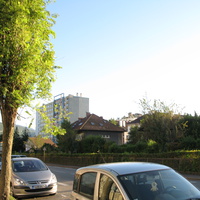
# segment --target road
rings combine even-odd
[[[72,189],[73,180],[76,169],[64,167],[53,166],[49,166],[49,167],[54,174],[56,175],[58,182],[58,191],[56,195],[42,197],[26,198],[26,200],[62,200],[70,200],[70,196]]]
[[[56,195],[50,196],[40,197],[30,198],[26,198],[26,200],[71,200],[70,197],[71,192],[72,188],[73,180],[76,169],[72,168],[55,166],[49,166],[49,167],[53,173],[55,173],[56,176],[58,181],[58,191]],[[196,179],[196,178],[192,176],[186,176],[190,182],[200,189],[200,179]]]

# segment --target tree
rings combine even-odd
[[[134,144],[143,139],[143,137],[141,133],[141,131],[140,131],[138,126],[132,126],[128,134],[129,134],[129,138],[128,143]]]
[[[75,146],[76,140],[75,142],[76,134],[72,127],[70,122],[68,120],[64,120],[61,125],[62,128],[65,129],[66,133],[63,135],[57,135],[57,144],[60,150],[67,153],[70,152],[74,152],[75,150]]]
[[[170,142],[174,142],[175,140],[180,139],[183,135],[183,129],[179,122],[181,116],[180,114],[176,114],[174,113],[175,109],[173,108],[177,105],[173,104],[169,106],[165,105],[165,103],[159,100],[154,100],[153,105],[152,105],[146,100],[141,100],[141,105],[146,114],[144,116],[143,120],[141,120],[141,126],[140,128],[146,141],[151,140],[152,140],[158,143],[161,147],[162,151],[166,150],[166,144]]]
[[[23,147],[23,143],[21,138],[19,134],[18,127],[16,127],[14,133],[13,144],[12,151],[20,152]]]
[[[111,123],[117,126],[118,126],[118,121],[113,118],[112,118],[108,121]]]
[[[29,132],[27,128],[26,127],[23,131],[22,135],[21,138],[22,136],[22,141],[25,142],[27,142],[29,137]]]
[[[18,109],[24,106],[30,106],[33,99],[40,98],[46,99],[45,98],[50,97],[51,82],[55,80],[54,73],[56,68],[54,65],[54,52],[53,47],[50,41],[51,37],[55,35],[51,28],[55,22],[52,15],[45,9],[50,0],[33,0],[35,1],[27,0],[28,1],[20,0],[0,0],[0,44],[1,42],[0,51],[0,108],[3,126],[3,140],[2,163],[2,169],[0,179],[0,199],[9,199],[10,190],[11,166],[11,156],[13,140],[14,125]]]
[[[197,113],[195,113],[194,116],[193,116],[189,114],[185,115],[180,121],[181,125],[182,123],[185,129],[183,130],[185,130],[184,135],[186,137],[193,137],[195,139],[199,139],[200,137],[200,116],[197,115]]]
[[[95,136],[96,135],[90,135],[86,136],[81,142],[82,146],[83,149],[82,149],[84,153],[91,153],[104,152],[104,145],[106,144],[106,140],[99,135]]]

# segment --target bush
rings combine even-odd
[[[120,150],[120,146],[115,143],[114,143],[110,145],[108,149],[108,152],[111,153],[119,153]]]
[[[196,149],[200,149],[200,139],[199,137],[196,141]]]
[[[150,153],[155,153],[159,152],[159,146],[157,142],[153,140],[148,140],[147,145],[147,152]]]
[[[181,148],[184,149],[189,150],[196,149],[197,145],[197,140],[191,136],[186,136],[188,137],[183,138],[181,142]]]
[[[105,139],[101,138],[101,136],[96,136],[90,135],[86,137],[81,141],[84,154],[85,153],[95,153],[99,151],[103,152],[103,149],[106,142]]]
[[[140,141],[136,143],[135,146],[135,151],[138,152],[146,152],[147,148],[148,147],[147,142],[143,141]]]

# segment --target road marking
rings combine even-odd
[[[71,186],[68,184],[66,184],[58,182],[58,185],[67,186]]]
[[[192,183],[197,183],[197,181],[189,181]]]

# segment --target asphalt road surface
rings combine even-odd
[[[56,195],[44,196],[42,197],[26,198],[26,200],[71,200],[70,196],[72,189],[73,180],[76,169],[72,168],[63,167],[53,166],[49,166],[49,167],[54,174],[56,175],[58,182],[58,190]]]
[[[39,197],[26,198],[26,200],[71,200],[70,196],[72,188],[73,180],[76,169],[72,168],[56,166],[49,166],[49,167],[54,174],[56,175],[58,182],[58,191],[56,195]],[[186,176],[190,182],[200,189],[200,179],[195,177],[196,176]]]

